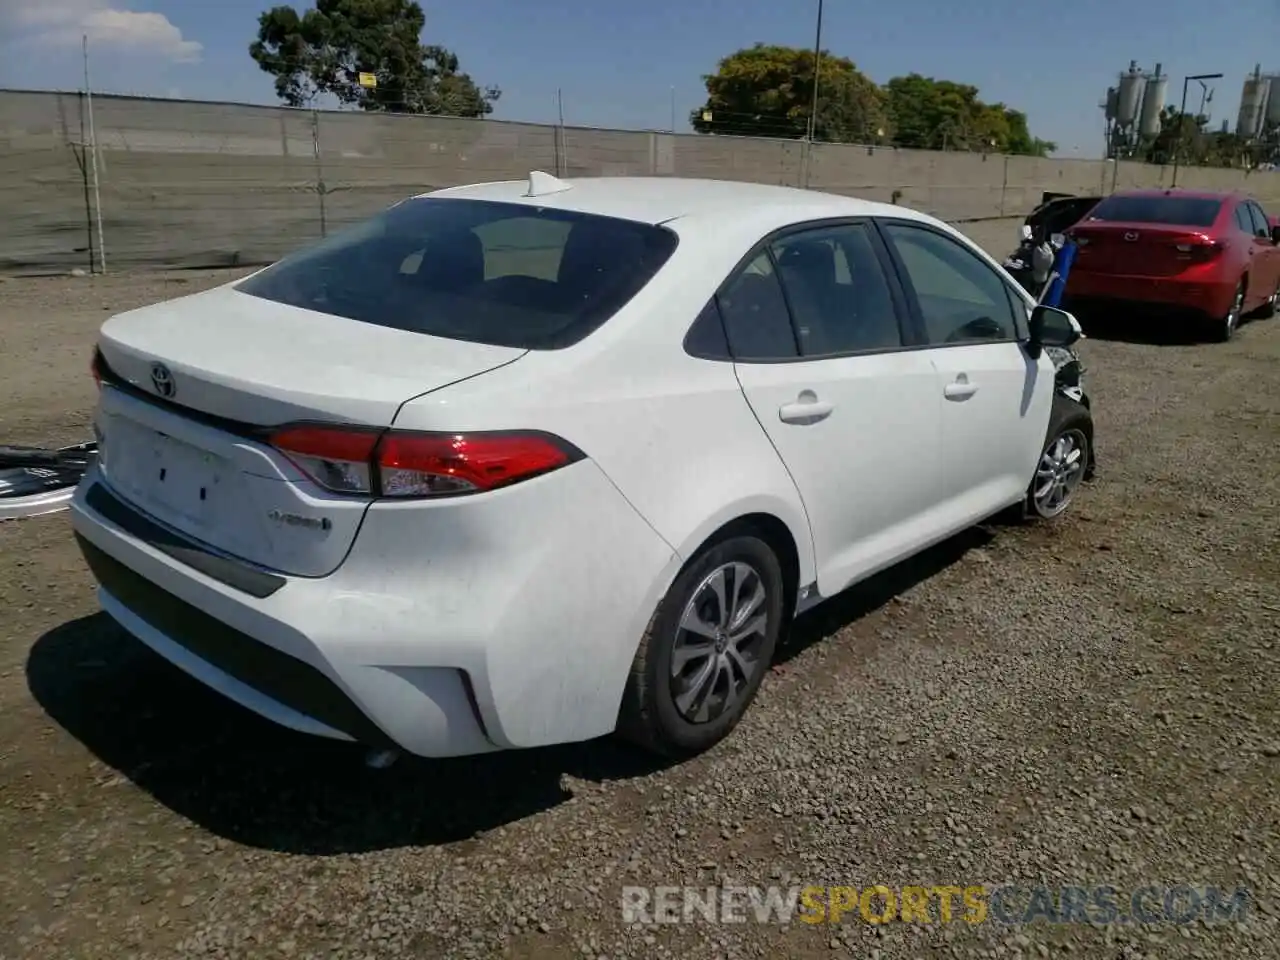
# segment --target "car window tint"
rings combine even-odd
[[[725,283],[717,298],[733,357],[739,360],[767,360],[795,358],[797,354],[795,337],[783,292],[767,252],[762,251]]]
[[[687,352],[692,355],[703,359],[726,360],[731,356],[719,309],[714,296],[704,307],[686,335],[684,344]]]
[[[401,202],[379,214],[286,258],[236,284],[240,292],[263,299],[356,321],[439,337],[529,349],[559,349],[579,341],[608,320],[654,277],[677,247],[677,236],[665,228],[633,221],[576,212],[489,201],[421,197]]]
[[[1242,231],[1248,234],[1253,235],[1255,231],[1255,227],[1247,204],[1240,204],[1236,209],[1234,215],[1236,226]]]
[[[1270,238],[1270,226],[1265,215],[1259,206],[1255,203],[1249,203],[1248,208],[1252,216],[1253,228],[1253,233],[1260,238]]]
[[[885,223],[885,231],[899,255],[919,304],[928,342],[934,345],[1017,339],[1018,329],[1007,285],[991,267],[957,241],[925,228],[893,222]]]
[[[817,356],[901,347],[901,331],[890,288],[866,224],[850,224],[792,234],[773,243],[772,249],[790,305],[802,356]]]
[[[484,248],[486,281],[512,276],[530,277],[551,282],[557,281],[563,251],[572,225],[562,220],[554,220],[529,215],[528,217],[510,217],[477,226],[471,231],[479,237]]]
[[[1113,195],[1103,200],[1091,211],[1087,220],[1158,224],[1199,227],[1208,227],[1214,223],[1221,208],[1222,201],[1216,199],[1159,194]]]

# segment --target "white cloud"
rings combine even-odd
[[[169,61],[186,63],[199,61],[203,50],[201,43],[183,38],[180,30],[161,13],[134,11],[111,6],[109,0],[0,0],[0,22],[12,22],[31,42],[58,47],[79,46],[86,35],[91,45],[140,54],[150,54]]]

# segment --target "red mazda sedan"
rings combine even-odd
[[[1068,277],[1065,297],[1080,308],[1094,302],[1147,307],[1158,313],[1189,315],[1208,325],[1210,333],[1218,340],[1230,340],[1243,318],[1253,314],[1269,316],[1275,312],[1280,285],[1280,231],[1257,202],[1244,194],[1201,192],[1173,189],[1123,191],[1104,199],[1066,233],[1077,245],[1077,255]]]

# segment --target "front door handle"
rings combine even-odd
[[[819,400],[813,391],[805,390],[800,393],[796,401],[784,404],[779,409],[779,416],[782,422],[807,425],[819,422],[829,416],[835,408],[831,402]]]
[[[947,399],[956,400],[964,400],[974,395],[978,389],[978,385],[970,382],[966,374],[960,373],[955,380],[944,387],[944,395]]]

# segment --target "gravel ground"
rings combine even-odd
[[[1100,478],[1059,524],[976,528],[802,619],[740,730],[705,758],[661,768],[612,741],[447,763],[403,760],[386,771],[365,770],[355,749],[290,734],[239,710],[159,661],[98,614],[89,577],[71,541],[65,515],[0,525],[0,903],[0,957],[429,957],[592,958],[1277,957],[1280,813],[1277,795],[1280,584],[1276,441],[1280,438],[1280,320],[1252,323],[1228,346],[1154,341],[1141,331],[1106,329],[1083,344],[1099,429]],[[1101,926],[907,923],[623,925],[619,904],[624,885],[1108,884],[1123,892],[1147,884],[1248,885],[1256,899],[1247,922]],[[86,365],[94,329],[113,310],[195,290],[228,274],[0,282],[0,433],[8,442],[74,441],[83,438],[93,393]]]

